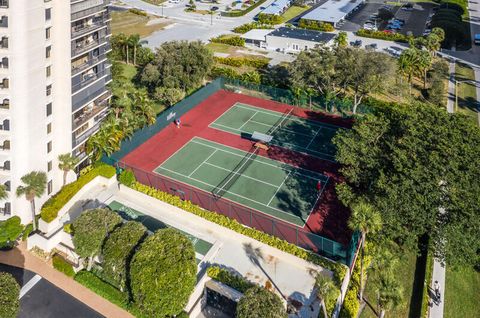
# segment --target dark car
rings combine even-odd
[[[215,11],[219,10],[219,7],[215,6],[214,5],[211,9],[211,11]]]
[[[353,47],[361,47],[362,43],[362,41],[361,40],[358,40],[350,42],[350,45]]]

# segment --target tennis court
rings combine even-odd
[[[302,226],[305,224],[316,203],[328,181],[328,177],[322,174],[292,166],[281,162],[256,155],[256,151],[248,152],[244,151],[198,137],[194,137],[168,159],[155,169],[156,173],[225,198],[234,202],[291,223]],[[320,185],[320,190],[316,189]]]
[[[242,136],[245,135],[250,135],[255,131],[273,136],[272,144],[285,148],[304,153],[327,160],[334,161],[335,150],[331,140],[334,136],[340,127],[306,119],[291,115],[278,112],[241,103],[236,103],[213,122],[209,127]]]
[[[144,214],[117,201],[114,200],[108,205],[111,210],[116,212],[125,220],[129,221],[133,220],[142,223],[146,227],[148,231],[153,232],[159,229],[167,228],[173,228],[173,227],[160,221],[160,220]],[[213,244],[197,237],[189,233],[176,229],[183,234],[186,235],[193,245],[196,253],[196,260],[197,264],[199,264],[212,247]]]

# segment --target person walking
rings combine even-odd
[[[434,283],[434,291],[436,299],[436,300],[439,304],[441,301],[440,285],[437,279]]]

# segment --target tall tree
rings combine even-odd
[[[408,82],[410,86],[410,92],[411,89],[413,77],[418,71],[418,50],[413,47],[404,50],[401,54],[398,60],[398,67],[401,74],[407,77]]]
[[[19,297],[20,293],[20,287],[16,280],[10,273],[4,272],[0,272],[0,317],[5,318],[16,318],[18,315],[20,307]]]
[[[133,65],[137,65],[137,49],[141,46],[140,43],[140,38],[139,34],[134,34],[129,36],[127,42],[128,42],[128,46],[132,47],[133,51]]]
[[[35,197],[40,198],[44,194],[46,189],[47,177],[45,172],[33,171],[21,177],[21,182],[24,184],[17,187],[16,192],[17,197],[24,195],[27,201],[29,201],[31,207],[33,231],[37,230],[35,217],[36,213],[35,208]]]
[[[341,47],[346,47],[348,44],[348,37],[346,32],[342,31],[341,32],[340,31],[336,37],[335,36],[334,42],[336,46]]]
[[[381,311],[379,317],[384,318],[386,311],[393,309],[399,305],[402,301],[402,289],[400,285],[396,280],[393,273],[387,271],[382,273],[380,278],[379,283],[377,290],[379,296],[378,300]]]
[[[328,318],[329,316],[327,312],[326,303],[328,301],[333,297],[335,296],[334,293],[336,288],[331,278],[321,274],[316,275],[315,285],[317,297],[320,301],[322,310],[323,310],[323,314],[325,318]]]
[[[361,201],[352,207],[352,213],[349,220],[349,227],[353,230],[360,231],[362,236],[361,247],[361,256],[360,260],[361,264],[360,268],[360,286],[359,299],[363,301],[364,279],[364,254],[367,235],[369,233],[374,234],[380,230],[382,226],[381,216],[373,207],[373,206],[365,202]]]
[[[478,177],[480,169],[480,130],[464,116],[448,114],[437,107],[420,103],[414,103],[410,105],[385,104],[373,109],[374,113],[358,119],[352,129],[339,131],[333,140],[337,148],[336,159],[342,166],[341,170],[346,182],[336,187],[339,198],[348,206],[361,200],[371,203],[381,215],[383,226],[381,231],[376,235],[386,240],[394,240],[405,248],[417,249],[419,236],[429,234],[432,244],[428,245],[434,255],[452,265],[457,264],[476,265],[480,263],[480,237],[477,232],[480,227],[480,181]],[[439,213],[440,207],[445,212]]]
[[[75,247],[75,251],[79,256],[87,259],[88,261],[87,270],[90,271],[93,264],[94,257],[100,254],[102,246],[109,233],[113,231],[116,227],[122,223],[122,218],[117,213],[107,209],[92,209],[83,212],[73,223],[74,230],[73,241]]]
[[[59,162],[58,166],[63,172],[63,186],[65,186],[66,182],[67,175],[69,171],[73,170],[78,163],[79,162],[78,158],[74,156],[73,157],[71,153],[66,153],[58,156],[58,160]]]

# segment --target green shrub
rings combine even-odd
[[[133,171],[127,169],[127,170],[122,171],[119,176],[119,182],[124,185],[129,186],[131,186],[136,180],[135,176],[133,172]]]
[[[264,24],[257,22],[250,22],[252,23],[247,23],[239,26],[233,29],[233,32],[241,34],[244,34],[251,30],[256,29],[273,29],[274,27],[270,24]]]
[[[22,237],[22,241],[26,241],[29,236],[33,230],[33,225],[34,224],[30,223],[26,225],[23,232]]]
[[[428,288],[431,281],[432,281],[433,269],[433,265],[434,261],[433,256],[431,252],[428,252],[427,257],[425,273],[425,279],[423,291],[422,305],[421,314],[421,318],[425,318],[428,316],[429,300],[430,300],[429,296],[429,292]]]
[[[13,318],[17,317],[20,307],[19,297],[20,291],[20,286],[12,275],[8,273],[0,272],[0,317],[5,318]]]
[[[241,11],[234,11],[226,12],[222,12],[222,16],[233,17],[237,17],[242,16],[253,10],[257,7],[267,1],[265,0],[260,0],[246,9]]]
[[[211,278],[220,282],[242,293],[244,293],[251,287],[255,286],[255,284],[250,282],[244,278],[240,276],[233,274],[229,271],[225,269],[221,268],[217,266],[212,266],[207,269],[207,275]]]
[[[220,67],[214,66],[211,71],[210,73],[210,77],[212,78],[223,77],[233,79],[241,79],[241,75],[233,69],[232,68],[224,67]]]
[[[278,15],[261,13],[258,16],[258,20],[261,24],[265,24],[272,25],[280,24],[284,21],[282,21],[282,17]]]
[[[358,293],[358,287],[354,286],[351,285],[346,294],[345,297],[341,311],[339,317],[342,318],[355,318],[357,315],[360,306],[357,295]]]
[[[301,19],[298,25],[299,27],[300,28],[313,30],[327,32],[332,32],[335,30],[333,26],[332,25],[328,23],[310,20]]]
[[[148,14],[144,11],[134,8],[130,8],[132,9],[127,10],[131,13],[142,16],[148,16]]]
[[[259,58],[239,57],[215,57],[214,60],[219,63],[222,64],[236,67],[247,66],[251,66],[257,68],[262,68],[266,67],[269,63],[269,59],[265,58]]]
[[[214,38],[210,39],[211,42],[216,43],[220,43],[234,46],[243,47],[245,46],[245,39],[242,38],[238,36],[221,36]]]
[[[52,258],[52,263],[54,268],[59,271],[72,278],[75,274],[74,270],[72,265],[64,259],[64,258],[57,254],[55,254]]]
[[[379,39],[392,41],[401,42],[408,42],[408,36],[398,33],[388,33],[381,31],[368,30],[364,29],[361,29],[356,32],[357,37],[358,36],[362,36],[363,37]]]
[[[24,230],[24,226],[21,224],[21,220],[19,216],[14,216],[4,221],[0,221],[0,249],[5,248],[11,248],[14,246],[15,242],[20,236]]]
[[[63,230],[68,234],[74,235],[72,234],[74,234],[74,230],[73,225],[72,223],[68,223],[63,226]]]
[[[147,186],[137,182],[132,185],[133,189],[184,210],[239,233],[286,252],[330,270],[333,271],[336,284],[340,285],[346,273],[347,267],[341,264],[333,262],[314,253],[301,248],[277,237],[273,236],[252,228],[246,227],[235,220],[214,212],[205,210],[189,201],[180,199],[179,197],[161,191],[152,187]]]
[[[278,295],[260,286],[256,286],[246,291],[243,296],[237,304],[236,317],[241,318],[261,317],[264,318],[287,318],[288,316],[283,303]]]
[[[74,279],[78,282],[94,292],[100,296],[117,305],[125,309],[128,309],[128,295],[122,292],[113,286],[105,282],[93,274],[93,273],[82,270],[75,275]]]
[[[57,217],[60,210],[81,188],[98,176],[102,176],[106,178],[110,178],[114,176],[116,172],[114,167],[104,164],[99,164],[87,172],[79,177],[75,182],[70,183],[66,185],[57,193],[46,201],[42,207],[40,215],[41,215],[41,219],[48,223],[52,221]]]

